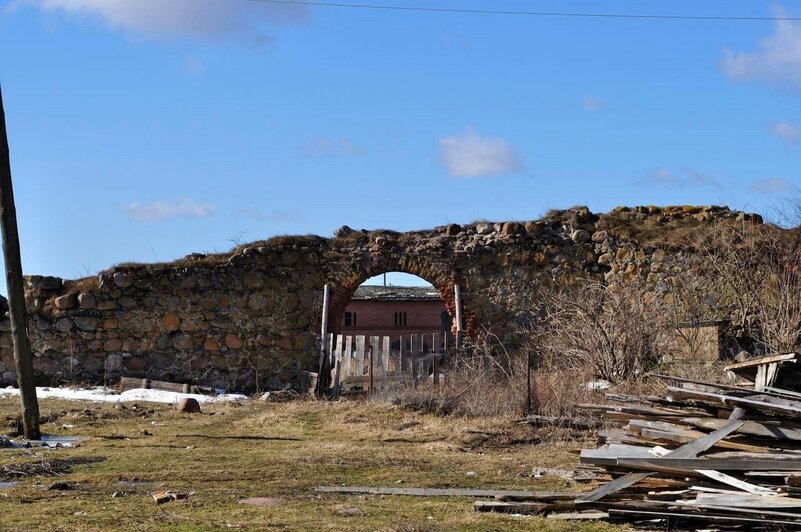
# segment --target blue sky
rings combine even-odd
[[[762,213],[797,193],[801,134],[801,21],[681,21],[418,13],[285,5],[233,0],[0,0],[0,73],[7,118],[25,273],[79,277],[125,261],[166,261],[194,252],[226,251],[235,244],[282,234],[331,234],[335,227],[413,229],[454,222],[537,218],[548,208],[585,204],[597,212],[622,204],[724,204]],[[801,7],[760,1],[676,0],[671,2],[536,0],[394,0],[394,4],[478,9],[745,16],[801,16]]]

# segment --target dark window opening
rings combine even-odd
[[[347,327],[355,327],[356,325],[356,313],[354,312],[345,312],[344,315],[344,326]]]
[[[404,311],[394,312],[394,319],[395,327],[405,327],[407,321],[406,316],[406,312]]]

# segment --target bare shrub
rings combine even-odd
[[[799,253],[801,238],[801,203],[790,202],[782,215],[784,224],[793,225],[787,229],[774,224],[756,224],[751,222],[723,223],[716,226],[716,230],[699,236],[693,243],[704,255],[707,271],[698,272],[707,284],[719,291],[723,303],[731,305],[734,330],[741,348],[758,354],[788,352],[797,348],[801,334],[801,259]]]
[[[391,400],[395,403],[414,410],[443,414],[468,415],[472,416],[513,415],[519,416],[525,414],[527,394],[527,356],[523,351],[509,352],[495,334],[485,330],[476,340],[467,343],[462,351],[453,355],[448,362],[446,372],[447,378],[436,388],[429,376],[415,388],[409,387],[398,392]]]
[[[798,345],[801,334],[801,259],[798,255],[797,247],[791,238],[776,238],[769,252],[765,254],[763,267],[765,281],[759,294],[759,303],[755,311],[756,321],[755,337],[763,351],[767,353],[780,353],[793,351]]]
[[[753,349],[753,343],[760,335],[757,316],[763,291],[770,278],[766,265],[770,256],[779,250],[776,247],[782,236],[774,226],[747,221],[735,222],[725,221],[715,225],[714,230],[697,234],[691,243],[704,257],[704,267],[695,273],[704,278],[705,282],[721,295],[721,304],[731,306],[730,316],[741,349]]]
[[[608,285],[592,279],[583,281],[573,289],[556,288],[544,293],[545,315],[537,341],[539,360],[552,368],[568,369],[576,372],[590,370],[595,377],[614,382],[624,381],[641,375],[658,362],[660,333],[666,328],[664,304],[660,298],[646,290],[642,281],[633,280],[624,284]]]

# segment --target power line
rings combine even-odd
[[[706,21],[801,21],[801,17],[779,16],[768,17],[762,16],[691,15],[647,14],[617,13],[560,12],[477,9],[412,6],[404,6],[384,4],[370,4],[335,2],[321,2],[306,0],[249,0],[254,2],[336,8],[372,10],[441,13],[452,13],[476,15],[493,15],[512,16],[545,17],[598,18],[623,19],[681,20]]]

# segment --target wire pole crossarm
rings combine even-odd
[[[20,249],[11,175],[10,160],[1,87],[0,88],[0,231],[2,239],[10,318],[17,377],[20,393],[24,438],[32,440],[41,440],[39,424],[39,411],[33,376],[32,356],[30,342],[28,337]]]

